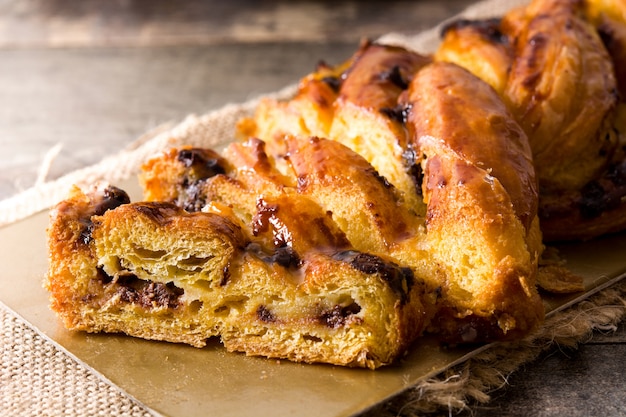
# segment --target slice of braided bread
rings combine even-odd
[[[52,295],[53,306],[70,329],[92,332],[120,332],[143,338],[187,343],[199,347],[204,346],[208,338],[219,337],[228,350],[292,360],[374,368],[390,363],[406,351],[411,342],[422,332],[428,313],[422,305],[423,286],[409,268],[400,267],[389,258],[356,251],[326,213],[307,197],[295,194],[259,200],[252,230],[242,226],[239,219],[228,210],[190,213],[170,203],[160,202],[129,203],[123,191],[109,187],[85,194],[77,189],[53,210],[49,229],[50,263],[46,284]]]

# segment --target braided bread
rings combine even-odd
[[[434,57],[438,61],[451,62],[462,66],[490,84],[498,92],[528,136],[539,183],[539,212],[545,241],[588,239],[626,229],[626,153],[624,95],[626,63],[626,27],[624,19],[626,8],[623,2],[563,0],[535,0],[525,7],[513,10],[501,19],[477,22],[469,21],[454,22],[445,28],[442,42]]]
[[[131,203],[123,191],[110,187],[88,191],[75,190],[52,211],[48,230],[50,262],[46,285],[52,295],[52,305],[70,329],[127,333],[134,336],[203,346],[208,338],[219,337],[228,350],[292,360],[374,368],[394,362],[420,336],[429,332],[450,343],[471,343],[522,338],[543,321],[543,305],[536,286],[544,240],[587,239],[626,228],[625,108],[623,100],[626,32],[620,5],[600,1],[537,0],[498,19],[454,22],[445,27],[441,47],[430,57],[403,48],[364,41],[352,57],[335,67],[324,64],[301,79],[297,93],[288,100],[266,99],[236,127],[238,139],[220,153],[209,149],[185,147],[167,149],[144,164],[140,177],[145,201]]]

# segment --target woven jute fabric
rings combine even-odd
[[[125,394],[94,371],[85,367],[0,303],[0,355],[4,366],[0,371],[0,414],[8,416],[143,416],[150,415],[150,410]],[[549,317],[539,332],[519,342],[492,346],[473,358],[437,377],[421,383],[368,413],[372,415],[419,415],[440,410],[460,410],[472,403],[489,401],[490,392],[505,384],[506,376],[554,345],[574,346],[586,340],[595,329],[612,329],[626,317],[626,282],[608,288],[571,308]],[[95,165],[71,173],[61,178],[40,184],[0,203],[0,225],[11,223],[48,208],[64,198],[72,184],[86,186],[101,180],[113,183],[135,176],[143,162],[167,147],[185,145],[216,147],[231,141],[237,120],[251,113],[259,99],[240,104],[232,104],[202,116],[191,115],[176,126],[164,126],[146,134],[127,148]],[[391,33],[381,38],[383,42],[405,45],[423,52],[431,52],[438,41],[439,27],[415,36],[405,36]],[[489,0],[475,5],[464,12],[463,17],[476,18],[496,16],[524,2],[520,0]],[[289,86],[272,96],[287,97],[295,92],[295,86]]]
[[[87,369],[47,340],[3,306],[0,310],[0,356],[3,366],[0,370],[0,414],[4,416],[125,416],[142,417],[151,415],[145,408],[91,371]]]

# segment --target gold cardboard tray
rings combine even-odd
[[[147,341],[120,335],[92,335],[65,331],[48,305],[48,296],[41,284],[47,265],[45,234],[49,213],[44,212],[0,229],[0,300],[47,338],[84,364],[156,413],[169,416],[209,416],[347,416],[356,414],[419,382],[465,360],[486,348],[444,349],[428,337],[420,340],[406,357],[397,364],[374,371],[323,365],[307,365],[227,353],[217,341],[202,349],[163,342]],[[547,310],[553,313],[586,297],[626,276],[626,233],[591,242],[563,246],[559,248],[571,269],[585,278],[586,293],[546,298]],[[133,179],[118,185],[137,197],[139,187]]]

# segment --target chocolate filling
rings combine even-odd
[[[418,160],[418,153],[412,145],[409,145],[402,155],[404,162],[405,166],[415,185],[415,191],[418,196],[423,196],[422,186],[424,178],[424,173],[421,164]]]
[[[381,277],[399,297],[403,304],[408,301],[408,295],[415,281],[414,273],[410,268],[402,267],[392,262],[386,261],[378,256],[351,250],[339,252],[333,256],[335,259],[349,263],[354,268],[366,274],[379,274]]]
[[[208,149],[195,148],[181,149],[177,155],[177,159],[185,168],[179,188],[179,195],[176,204],[187,211],[194,212],[200,211],[207,203],[204,191],[204,185],[207,179],[217,175],[226,173],[226,162],[220,155],[213,151]]]
[[[285,246],[274,248],[271,252],[257,243],[251,243],[246,247],[246,251],[256,256],[260,259],[269,264],[275,263],[283,267],[290,269],[297,269],[301,267],[303,262],[301,258],[291,246]]]
[[[130,203],[130,199],[127,193],[121,189],[110,185],[99,193],[91,196],[92,204],[91,210],[82,217],[78,219],[82,227],[79,236],[80,241],[86,245],[90,243],[92,239],[93,224],[92,220],[92,216],[98,216],[102,215],[107,211],[118,207],[124,204]]]
[[[623,199],[626,194],[626,160],[610,166],[604,176],[600,180],[592,181],[585,185],[581,191],[581,196],[579,202],[579,208],[581,216],[588,219],[594,218],[599,216],[605,211],[613,209],[621,205]]]
[[[324,83],[328,85],[335,93],[338,93],[340,89],[342,84],[342,80],[338,77],[334,76],[326,76],[321,79]]]
[[[261,305],[257,308],[256,312],[257,318],[261,321],[267,323],[271,323],[276,321],[276,317],[274,315],[266,306]]]
[[[120,300],[126,303],[135,304],[147,309],[162,307],[174,309],[181,305],[180,297],[184,294],[184,290],[175,286],[173,282],[169,282],[165,284],[141,279],[126,270],[116,278],[109,275],[100,267],[98,266],[96,278],[103,286],[112,288],[115,294],[119,295]]]
[[[104,214],[107,210],[113,209],[124,204],[130,203],[130,199],[127,193],[121,189],[114,186],[109,185],[103,190],[101,198],[98,203],[94,205],[94,215],[100,215]]]
[[[320,321],[325,325],[330,328],[334,329],[345,325],[349,318],[354,315],[359,313],[361,311],[361,307],[357,303],[353,303],[347,306],[336,305],[330,310],[324,311],[320,316]]]
[[[226,174],[225,161],[218,154],[213,151],[207,149],[193,148],[180,150],[177,156],[177,160],[183,163],[186,168],[190,169],[190,173],[197,179],[203,178],[205,179],[220,174]]]
[[[391,68],[391,70],[382,72],[379,76],[382,81],[390,82],[404,91],[408,88],[409,84],[407,80],[405,80],[401,73],[399,65],[396,65]]]
[[[116,292],[124,302],[135,304],[147,309],[161,307],[173,309],[181,305],[180,298],[184,293],[184,290],[175,286],[172,281],[165,284],[140,279],[131,273],[127,275],[120,275],[114,283],[119,287]]]
[[[391,119],[403,124],[403,125],[407,123],[408,117],[411,107],[410,105],[403,104],[399,104],[393,108],[389,107],[382,107],[379,111],[386,116]]]
[[[188,178],[184,178],[181,185],[181,189],[176,204],[180,207],[189,212],[196,212],[201,211],[203,207],[207,204],[207,197],[204,191],[204,186],[206,183],[206,179],[202,179],[191,182]]]

